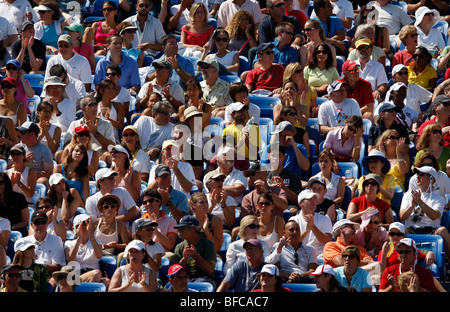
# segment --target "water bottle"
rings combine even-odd
[[[254,124],[254,117],[251,117],[247,122],[245,127],[244,127],[242,131],[244,132],[248,132],[247,133],[251,130],[250,129]]]

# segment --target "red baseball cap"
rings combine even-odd
[[[181,270],[189,271],[187,267],[184,267],[178,264],[175,264],[171,266],[170,267],[168,271],[168,275],[166,276],[170,277],[176,274]]]
[[[89,130],[87,126],[83,125],[81,126],[79,126],[75,128],[75,133],[79,133],[84,131],[88,131],[89,133]]]
[[[11,84],[16,87],[17,85],[16,80],[14,78],[10,77],[5,77],[5,78],[1,80],[0,84],[5,83],[3,82],[7,82]]]
[[[344,72],[346,71],[356,69],[354,68],[359,67],[359,64],[357,63],[353,60],[349,60],[345,61],[342,67],[342,71]]]

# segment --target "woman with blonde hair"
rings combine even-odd
[[[19,287],[29,292],[47,292],[47,270],[45,265],[36,263],[35,261],[36,257],[35,251],[36,247],[35,245],[29,242],[19,241],[14,244],[14,248],[15,252],[12,264],[20,266],[19,271],[20,269],[21,278],[19,283]]]
[[[395,65],[402,64],[408,66],[414,61],[413,56],[415,49],[418,44],[418,32],[416,27],[412,25],[404,25],[399,32],[399,38],[405,47],[404,49],[400,50],[394,54],[392,65],[392,69]]]
[[[190,10],[189,15],[189,20],[190,24],[183,26],[181,30],[181,38],[180,40],[185,48],[193,48],[199,51],[203,51],[203,46],[208,42],[212,35],[214,31],[214,27],[208,24],[208,10],[204,4],[200,2],[196,2],[198,3],[193,4]]]
[[[406,138],[400,137],[398,132],[394,129],[386,129],[380,136],[376,141],[375,148],[383,153],[388,160],[391,166],[391,170],[387,173],[395,176],[395,185],[400,187],[405,191],[405,175],[409,172],[410,168],[410,159],[409,155],[405,151],[405,142]]]
[[[253,16],[248,11],[244,10],[239,10],[232,18],[229,24],[225,28],[229,35],[230,40],[229,41],[228,48],[233,51],[239,51],[239,55],[243,56],[248,57],[248,53],[251,48],[257,47],[258,44],[257,33]]]
[[[332,62],[333,68],[337,66],[336,54],[336,50],[334,46],[330,44],[326,43],[326,38],[325,35],[324,30],[319,21],[314,19],[308,19],[305,24],[304,32],[306,36],[309,40],[309,42],[301,46],[300,51],[300,60],[302,60],[302,67],[306,67],[313,60],[313,56],[314,50],[320,43],[325,43],[330,47],[332,54],[333,64]]]
[[[437,123],[431,123],[426,126],[423,130],[422,134],[419,138],[416,148],[418,151],[416,155],[416,158],[426,152],[430,153],[435,157],[439,164],[439,170],[446,172],[446,165],[447,161],[450,157],[450,148],[445,146],[444,145],[444,137],[442,131],[442,127]]]

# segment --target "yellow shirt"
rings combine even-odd
[[[395,178],[395,185],[397,185],[401,187],[404,192],[405,192],[405,184],[406,178],[405,180],[405,175],[401,174],[399,166],[398,163],[398,161],[394,167],[391,167],[390,171],[387,173],[393,175]]]
[[[437,73],[435,69],[430,65],[426,66],[423,72],[421,72],[418,76],[414,71],[415,63],[411,63],[409,66],[408,71],[408,82],[412,84],[416,84],[421,86],[424,88],[428,88],[429,86],[429,80],[435,78],[437,78]]]
[[[237,154],[246,157],[250,160],[257,160],[257,153],[260,147],[260,133],[258,125],[251,125],[249,133],[249,143],[253,146],[258,148],[253,151],[250,156],[249,148],[246,144],[237,149]],[[223,130],[222,136],[228,135],[232,135],[234,138],[236,146],[239,146],[239,143],[242,138],[243,134],[242,129],[243,128],[240,124],[237,128],[235,124],[231,124]]]
[[[394,176],[390,174],[386,174],[382,182],[382,188],[387,190],[388,189],[395,189],[395,178]],[[385,201],[389,204],[391,204],[391,201],[387,198],[380,192],[377,195],[377,197]],[[358,187],[359,194],[361,194],[363,188],[362,187],[362,186],[364,179],[362,176],[359,180]]]

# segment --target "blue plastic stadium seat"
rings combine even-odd
[[[89,192],[90,196],[95,194],[96,192],[97,194],[97,187],[94,181],[90,181],[89,186]]]
[[[243,56],[239,56],[239,68],[238,75],[240,76],[244,71],[248,71],[249,69],[249,62],[247,58],[248,57]]]
[[[315,292],[319,289],[317,289],[317,285],[314,283],[297,283],[299,284],[293,283],[283,283],[282,286],[283,287],[290,289],[293,292]]]
[[[47,190],[45,185],[40,183],[37,183],[35,188],[35,192],[32,198],[33,198],[33,202],[35,206],[38,199],[43,197],[46,196]]]
[[[230,244],[231,244],[232,240],[232,238],[230,234],[225,232],[223,234],[223,240],[219,253],[224,261],[225,259],[226,253]]]
[[[2,159],[0,159],[0,172],[3,172],[7,170],[7,164],[6,160]]]
[[[271,136],[271,132],[274,126],[273,121],[272,119],[263,117],[264,118],[260,118],[259,129],[260,133],[261,145],[261,149],[263,149],[269,144]]]
[[[108,278],[112,278],[113,275],[118,266],[117,263],[117,257],[115,256],[104,255],[100,260],[100,267],[104,269],[105,274]]]
[[[74,288],[74,292],[107,292],[107,288],[105,284],[101,283],[89,282],[84,282]]]
[[[17,240],[23,237],[23,235],[18,231],[13,230],[11,231],[10,232],[10,236],[8,240],[6,251],[7,256],[11,258],[12,260],[14,257],[15,252],[14,248],[14,245]]]

